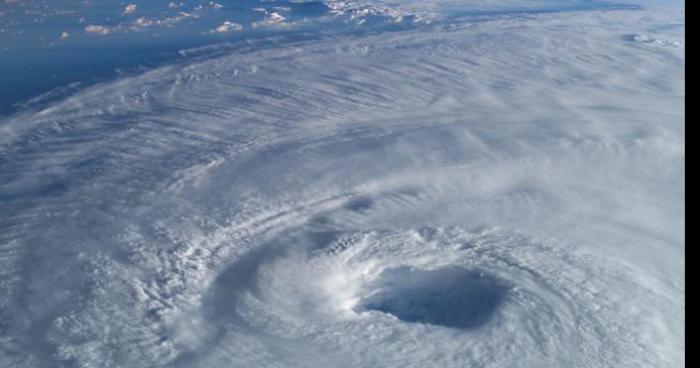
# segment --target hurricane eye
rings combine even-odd
[[[430,270],[418,270],[404,267],[384,271],[368,288],[371,292],[369,296],[361,299],[356,307],[358,311],[376,311],[389,314],[404,322],[429,324],[447,327],[466,329],[477,328],[489,323],[507,296],[508,288],[504,283],[482,272],[455,267]]]

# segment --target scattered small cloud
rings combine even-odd
[[[278,13],[274,12],[270,14],[268,20],[274,23],[276,23],[283,22],[286,18]]]
[[[66,39],[70,37],[70,36],[69,32],[65,31],[63,33],[62,31],[60,38],[62,39]]]
[[[149,26],[153,24],[153,21],[145,17],[140,17],[133,21],[132,24],[135,27],[145,27]]]
[[[203,10],[208,8],[213,9],[219,9],[223,7],[224,6],[220,4],[212,1],[209,1],[206,5],[204,4],[197,5],[194,9],[195,10]]]
[[[102,35],[106,35],[110,33],[110,29],[107,27],[99,25],[89,25],[85,27],[85,31],[89,33],[92,33]]]
[[[162,26],[170,27],[186,18],[191,17],[196,18],[200,17],[195,13],[188,13],[180,11],[178,14],[172,17],[168,17],[163,19],[159,19],[155,21],[155,24]]]
[[[124,15],[132,13],[136,11],[137,9],[137,5],[135,4],[128,4],[124,9],[123,13]]]
[[[283,22],[287,19],[279,13],[275,12],[267,13],[267,16],[264,20],[251,23],[254,28],[269,26],[288,26],[288,24]]]
[[[227,21],[226,21],[214,29],[209,32],[210,33],[227,33],[233,31],[239,31],[243,29],[242,25],[233,22]]]

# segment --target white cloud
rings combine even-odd
[[[132,25],[136,27],[145,27],[149,26],[153,24],[153,22],[151,19],[144,17],[139,17],[132,22]]]
[[[244,28],[240,24],[228,21],[224,21],[223,23],[214,29],[209,32],[212,33],[226,33],[234,31],[240,31]]]
[[[110,28],[100,25],[89,25],[85,27],[85,31],[89,33],[104,35],[106,35],[110,33]]]
[[[137,5],[135,4],[128,4],[124,9],[123,14],[129,14],[135,12],[137,9]]]
[[[264,27],[291,27],[293,24],[283,22],[287,19],[280,14],[276,12],[268,12],[265,10],[266,14],[267,14],[264,20],[258,21],[252,23],[253,28]]]
[[[2,215],[0,241],[0,304],[11,313],[3,314],[11,356],[0,355],[2,366],[98,366],[157,367],[282,366],[315,367],[342,366],[645,367],[682,366],[684,362],[684,258],[685,64],[683,27],[684,14],[644,10],[619,12],[606,11],[451,19],[448,25],[393,32],[341,33],[257,48],[254,41],[229,53],[227,46],[210,45],[213,57],[193,57],[88,87],[5,118],[0,123]],[[421,318],[446,310],[454,317],[464,301],[490,299],[496,294],[502,303],[474,307],[467,316],[493,314],[489,323],[451,329]],[[27,331],[42,332],[41,344],[25,344]],[[452,267],[467,268],[474,273],[452,272]]]

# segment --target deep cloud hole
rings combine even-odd
[[[464,329],[473,329],[483,326],[492,319],[505,298],[509,287],[501,281],[485,273],[458,267],[445,268],[434,270],[420,270],[407,267],[385,270],[369,287],[370,294],[359,302],[356,310],[373,310],[392,315],[404,322],[429,324],[446,327]]]

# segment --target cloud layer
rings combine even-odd
[[[404,29],[229,51],[217,57],[192,59],[90,87],[47,106],[28,109],[0,122],[0,281],[0,362],[18,367],[173,367],[251,366],[264,367],[424,367],[428,366],[673,367],[684,364],[684,41],[682,12],[656,9],[492,15],[478,21],[469,16]],[[421,297],[428,289],[436,294],[429,301]]]

